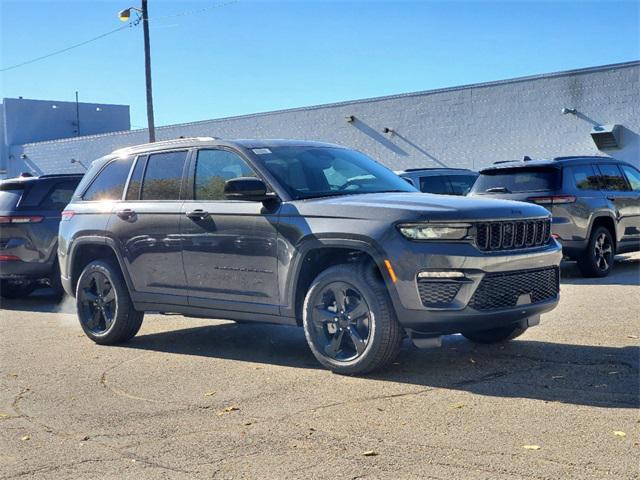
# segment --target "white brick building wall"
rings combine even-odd
[[[162,127],[156,130],[159,141],[180,136],[214,136],[226,138],[294,138],[334,142],[358,149],[396,170],[412,167],[447,166],[479,169],[495,161],[521,159],[525,154],[535,159],[566,155],[609,155],[640,166],[640,61],[460,87],[235,117]],[[147,130],[132,131],[17,146],[11,148],[13,163],[9,173],[14,174],[29,167],[39,173],[58,173],[78,170],[79,166],[69,163],[72,157],[86,164],[117,148],[146,142]],[[598,151],[590,136],[592,125],[619,124],[623,126],[622,149]],[[577,115],[560,113],[563,107],[577,109]],[[350,114],[356,117],[351,124],[345,120]],[[383,133],[384,127],[392,129],[393,133]],[[24,153],[27,159],[19,160]]]

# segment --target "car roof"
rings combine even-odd
[[[463,174],[478,174],[474,171],[469,169],[464,168],[442,167],[428,167],[426,168],[411,168],[394,172],[398,175],[416,174],[423,173],[431,173],[438,174],[442,173]]]
[[[111,155],[118,156],[123,156],[136,153],[158,151],[177,148],[210,147],[224,146],[248,149],[261,148],[269,148],[287,146],[323,147],[338,148],[346,148],[346,147],[330,143],[311,141],[292,139],[235,139],[231,140],[212,137],[189,137],[125,147],[114,151]]]
[[[603,162],[626,163],[612,157],[600,156],[591,156],[586,155],[582,156],[565,156],[555,157],[552,159],[531,159],[508,161],[502,161],[494,163],[492,166],[480,170],[480,173],[487,171],[493,171],[503,169],[512,169],[543,166],[560,168],[569,164],[584,162]]]
[[[80,179],[85,175],[82,173],[75,174],[71,173],[69,174],[48,174],[37,176],[21,176],[0,180],[0,185],[15,184],[15,185],[26,184],[34,183],[42,181],[60,179]]]

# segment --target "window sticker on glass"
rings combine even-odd
[[[256,148],[251,150],[257,155],[261,155],[270,154],[272,153],[270,149],[268,148]]]

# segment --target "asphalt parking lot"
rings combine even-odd
[[[25,300],[3,302],[0,314],[0,478],[103,479],[190,478],[465,479],[493,479],[638,478],[640,455],[639,415],[640,255],[622,256],[611,277],[596,280],[580,278],[573,264],[564,264],[561,305],[521,338],[503,346],[476,346],[459,336],[448,337],[441,349],[419,350],[406,342],[398,361],[384,371],[362,378],[338,376],[320,368],[308,349],[301,329],[190,319],[180,316],[148,315],[138,336],[125,346],[111,347],[96,346],[82,334],[70,302],[54,305],[44,291]]]

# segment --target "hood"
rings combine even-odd
[[[470,221],[546,217],[550,213],[541,206],[516,201],[419,193],[408,192],[406,193],[379,193],[339,196],[302,200],[290,202],[300,215],[396,221]]]

